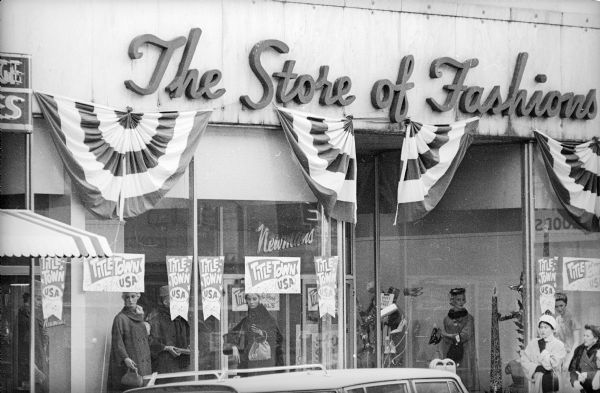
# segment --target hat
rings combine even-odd
[[[161,286],[159,290],[159,295],[160,297],[164,297],[169,296],[169,286],[167,285],[163,286]]]
[[[452,288],[449,293],[452,296],[460,295],[461,294],[465,294],[466,291],[465,288]]]
[[[561,292],[556,292],[555,297],[555,301],[563,301],[566,305],[568,301],[568,298],[566,294]]]
[[[589,325],[585,325],[584,329],[586,330],[590,330],[592,332],[593,336],[599,339],[600,339],[600,328],[599,326],[593,325],[587,324]]]
[[[557,323],[556,320],[553,316],[545,314],[541,316],[538,321],[538,327],[543,322],[549,325],[554,331],[556,328]]]

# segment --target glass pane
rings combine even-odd
[[[127,220],[124,230],[124,253],[145,254],[145,290],[137,303],[144,308],[144,319],[150,331],[148,338],[151,357],[150,371],[163,373],[193,370],[194,366],[190,351],[194,347],[192,330],[193,322],[192,307],[194,300],[193,286],[190,291],[190,306],[188,315],[171,318],[169,284],[167,266],[167,259],[176,260],[184,264],[191,264],[192,246],[192,211],[189,201],[184,199],[165,198],[158,207],[136,217]],[[206,345],[199,345],[199,362],[204,361]],[[189,280],[184,275],[180,275],[180,280]],[[199,323],[199,335],[204,333]],[[136,337],[125,337],[125,341]],[[114,351],[115,344],[111,346]]]
[[[332,231],[324,246],[321,236],[321,218],[316,203],[289,203],[233,201],[200,201],[198,205],[203,217],[198,226],[202,239],[199,252],[205,255],[224,255],[225,262],[224,293],[224,312],[220,321],[211,316],[204,323],[218,343],[217,348],[223,345],[224,353],[220,360],[224,367],[235,368],[244,368],[311,363],[325,364],[329,368],[341,367],[338,316],[320,316],[316,295],[317,287],[314,257],[323,255],[323,250],[337,238],[337,230]],[[246,285],[270,289],[257,293],[245,293]],[[341,265],[337,270],[338,287],[341,291]],[[279,268],[289,266],[288,274]],[[251,283],[245,283],[248,276]]]
[[[449,392],[448,385],[446,382],[416,382],[415,385],[417,393],[445,393]]]
[[[30,326],[31,302],[29,278],[25,272],[21,275],[12,275],[10,270],[16,273],[16,269],[12,269],[3,263],[0,278],[0,378],[0,391],[15,391],[19,388],[27,389],[29,385],[29,372]]]
[[[407,391],[406,385],[402,384],[386,384],[388,385],[384,385],[370,386],[366,387],[366,393],[406,393]]]
[[[355,227],[354,264],[354,273],[356,285],[356,324],[357,328],[356,341],[356,366],[360,368],[377,367],[377,359],[376,303],[375,274],[375,246],[374,242],[375,236],[375,160],[373,156],[366,155],[359,157],[357,181],[357,209],[358,219]]]
[[[478,392],[481,386],[488,386],[490,350],[489,338],[491,329],[490,314],[493,292],[496,287],[500,312],[513,312],[520,295],[508,287],[518,284],[523,270],[523,236],[521,198],[521,145],[476,145],[470,147],[439,204],[423,218],[415,222],[394,224],[396,208],[397,178],[392,175],[400,168],[398,152],[385,153],[378,156],[379,164],[380,292],[381,306],[387,315],[382,320],[382,367],[427,367],[433,358],[453,358],[458,365],[457,372],[470,392]],[[500,323],[501,352],[516,357],[519,343],[517,331],[512,323]],[[434,327],[445,335],[439,343],[429,343]]]
[[[571,392],[567,370],[575,348],[583,343],[584,328],[586,324],[600,325],[600,302],[598,301],[600,292],[600,233],[592,233],[581,229],[560,203],[550,183],[539,149],[535,148],[534,153],[535,234],[535,244],[534,271],[535,279],[533,316],[535,323],[543,312],[553,313],[557,323],[555,336],[566,345],[567,355],[563,362],[563,370],[561,391]],[[537,333],[537,326],[532,330]]]
[[[0,173],[0,208],[7,209],[25,209],[25,167],[26,169],[25,161],[26,157],[25,150],[25,134],[16,134],[4,132],[0,136]]]
[[[461,393],[461,391],[458,385],[454,382],[448,382],[449,388],[450,389],[450,393]]]

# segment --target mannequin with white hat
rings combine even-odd
[[[566,355],[565,345],[555,337],[555,332],[557,325],[555,318],[551,315],[543,314],[538,321],[538,327],[539,339],[534,339],[530,341],[521,356],[521,363],[527,376],[534,387],[529,392],[538,393],[551,393],[559,391],[560,383],[559,379],[561,365]]]

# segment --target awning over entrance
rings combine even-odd
[[[58,221],[40,215],[28,210],[6,209],[0,209],[0,256],[31,257],[96,257],[111,256],[112,252],[106,238],[83,230],[78,229]]]

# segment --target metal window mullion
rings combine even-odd
[[[199,345],[198,316],[199,273],[198,258],[198,208],[197,191],[195,184],[194,158],[193,156],[189,166],[189,174],[192,199],[192,207],[193,215],[192,219],[193,245],[193,279],[192,279],[194,295],[193,304],[194,309],[192,314],[193,324],[193,328],[192,332],[194,338],[193,359],[194,371],[199,371]],[[197,375],[194,379],[197,380]]]
[[[374,200],[374,262],[375,289],[376,321],[375,325],[376,335],[376,364],[379,369],[381,366],[381,358],[380,349],[382,345],[381,318],[379,310],[381,309],[380,298],[380,229],[379,206],[379,156],[376,156],[374,163],[374,177],[375,181]]]
[[[525,239],[524,256],[525,281],[526,285],[525,291],[528,300],[524,303],[526,318],[525,345],[530,337],[534,337],[535,317],[534,313],[535,307],[535,273],[534,269],[535,257],[535,201],[533,171],[533,141],[531,141],[524,146],[523,184],[524,234]]]
[[[345,262],[346,254],[345,250],[344,233],[345,225],[340,221],[336,220],[337,231],[336,232],[337,236],[336,239],[339,259],[338,257],[338,281],[341,285],[338,286],[338,298],[340,302],[337,308],[338,312],[338,343],[342,343],[342,345],[338,345],[338,367],[345,367],[346,351],[345,339],[341,339],[345,337],[344,333],[346,330],[346,278],[346,266]]]

